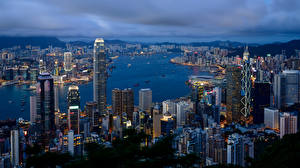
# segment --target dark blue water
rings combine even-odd
[[[148,56],[140,56],[132,58],[126,56],[122,56],[113,61],[116,67],[113,71],[107,82],[107,100],[110,105],[111,101],[111,90],[115,88],[125,89],[129,87],[134,89],[135,99],[135,104],[138,105],[138,90],[142,88],[151,88],[152,90],[154,102],[160,102],[168,99],[172,99],[187,95],[190,90],[185,84],[185,82],[188,78],[189,75],[208,74],[204,72],[200,72],[196,67],[188,67],[169,63],[169,59],[177,55],[171,55],[164,57],[161,55]],[[25,119],[29,119],[29,114],[30,108],[29,101],[29,97],[32,93],[23,89],[28,86],[11,86],[0,88],[0,121],[9,118],[17,118],[22,117]],[[81,85],[79,87],[81,99],[81,108],[83,109],[85,102],[93,100],[93,84],[91,81],[90,83]],[[66,112],[66,95],[68,86],[59,86],[60,111]],[[23,99],[27,102],[21,107],[21,99]],[[140,84],[137,88],[133,86],[138,83]],[[146,79],[150,81],[149,83],[145,83]],[[127,67],[129,63],[132,67]],[[11,99],[13,103],[8,103]],[[20,111],[23,107],[24,111]]]

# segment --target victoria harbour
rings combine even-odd
[[[178,55],[153,55],[149,56],[138,56],[134,57],[126,56],[121,56],[113,61],[113,64],[116,68],[111,72],[107,82],[107,93],[108,95],[107,100],[109,105],[111,102],[111,90],[115,88],[125,89],[126,88],[132,88],[136,97],[135,104],[138,104],[138,90],[142,88],[151,88],[153,91],[153,102],[160,102],[169,99],[174,99],[179,97],[188,95],[190,90],[188,86],[184,83],[190,75],[198,75],[202,74],[207,75],[210,73],[199,71],[198,67],[190,67],[178,65],[170,63],[170,59]],[[17,85],[0,87],[0,107],[1,105],[0,119],[5,119],[7,118],[16,119],[20,118],[29,119],[29,113],[30,107],[29,100],[29,96],[33,94],[32,91],[24,90],[29,87],[26,85],[19,86]],[[81,108],[83,108],[86,101],[93,101],[93,82],[79,85],[79,89],[81,102]],[[67,112],[67,102],[66,98],[68,85],[58,85],[59,99],[60,112]],[[23,107],[21,106],[23,98],[25,102]],[[22,107],[25,110],[21,112]],[[127,67],[129,63],[131,66]]]

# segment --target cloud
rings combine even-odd
[[[143,0],[54,0],[28,0],[24,1],[14,0],[4,0],[0,2],[0,35],[51,35],[63,37],[94,37],[98,36],[111,37],[148,37],[152,36],[159,37],[197,37],[244,38],[256,36],[258,37],[273,36],[271,37],[295,36],[300,35],[300,2],[296,0],[200,0],[153,0],[149,1]]]

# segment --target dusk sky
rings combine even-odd
[[[146,39],[172,41],[172,40],[193,41],[232,40],[247,42],[259,42],[286,41],[292,39],[299,39],[300,35],[300,0],[0,0],[0,35],[27,36],[40,36],[44,35],[61,37],[66,38],[91,38],[100,37],[120,39]]]

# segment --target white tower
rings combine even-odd
[[[243,54],[243,58],[242,81],[242,86],[241,84],[242,89],[241,91],[242,97],[241,101],[242,105],[241,112],[244,117],[248,117],[250,114],[250,103],[251,99],[250,95],[251,91],[251,84],[250,77],[251,75],[250,70],[250,66],[249,55],[250,55],[248,50],[248,46],[247,45]]]

